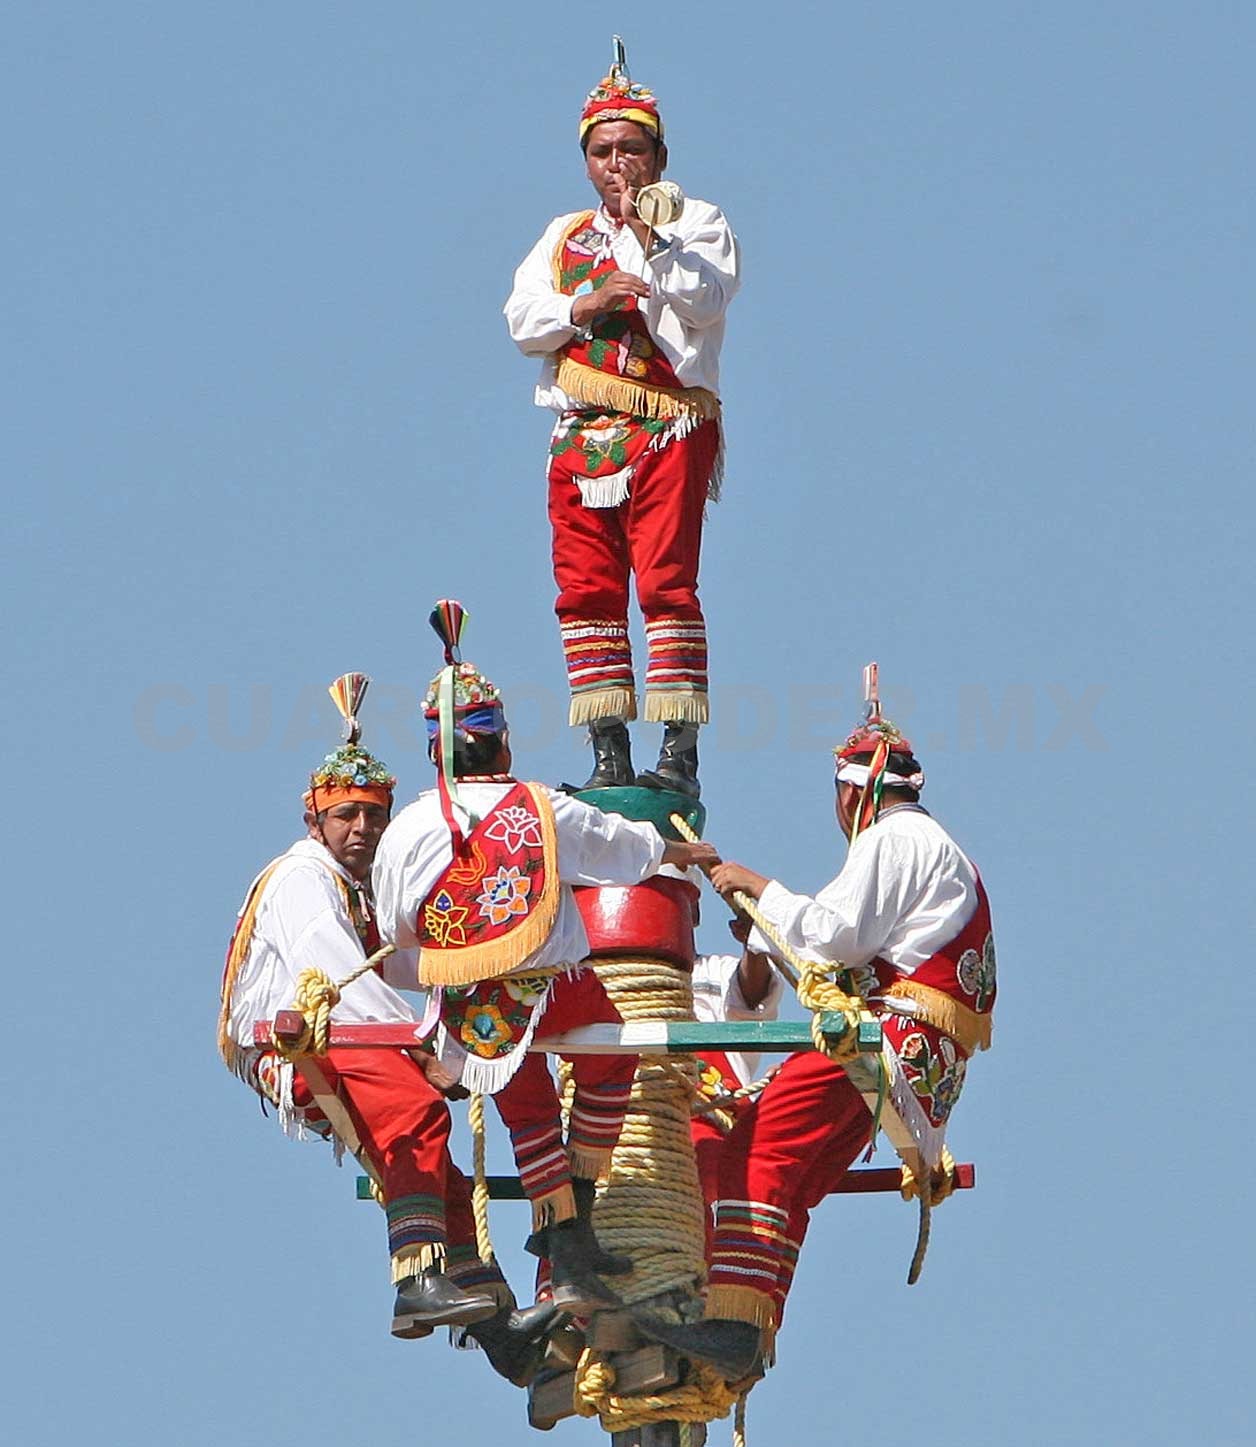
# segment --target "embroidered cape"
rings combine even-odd
[[[552,807],[542,787],[518,782],[471,831],[420,907],[414,929],[420,945],[419,978],[423,985],[461,987],[508,975],[544,944],[555,924],[560,898],[556,832]]]

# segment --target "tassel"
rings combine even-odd
[[[775,1306],[770,1296],[751,1287],[736,1285],[715,1284],[708,1288],[705,1306],[705,1319],[731,1320],[745,1322],[762,1329],[775,1327]]]
[[[582,505],[589,509],[606,509],[616,507],[629,498],[629,483],[632,473],[632,467],[627,467],[609,476],[595,478],[579,477],[575,479],[581,495]]]
[[[406,1247],[392,1254],[392,1281],[395,1285],[430,1268],[443,1272],[446,1260],[446,1248],[444,1242],[428,1242]]]
[[[606,373],[565,356],[557,368],[556,383],[570,398],[590,407],[603,407],[633,416],[666,420],[689,417],[705,421],[720,416],[720,403],[715,394],[704,388],[669,388],[651,384],[630,382],[623,378]]]
[[[541,1197],[532,1200],[532,1233],[535,1234],[549,1227],[576,1218],[577,1212],[572,1185],[568,1182]]]
[[[631,688],[608,688],[572,695],[569,712],[569,724],[574,727],[584,725],[605,718],[617,718],[627,722],[635,721],[637,714],[635,691]]]
[[[443,599],[437,601],[429,616],[429,622],[444,646],[444,659],[447,666],[461,661],[459,647],[461,636],[468,618],[467,611],[457,600]]]
[[[360,738],[361,731],[357,715],[370,683],[369,677],[363,673],[353,672],[342,675],[330,685],[328,691],[339,712],[345,721],[347,730],[346,739],[351,744],[356,744]]]
[[[646,722],[707,724],[709,720],[709,698],[706,692],[654,690],[646,688],[644,716]]]

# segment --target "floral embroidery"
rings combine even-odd
[[[469,857],[461,861],[455,861],[447,871],[446,876],[452,884],[463,886],[471,886],[479,882],[483,876],[487,866],[483,851],[477,840],[471,839]]]
[[[460,1037],[465,1046],[475,1054],[490,1057],[496,1054],[500,1045],[512,1038],[512,1030],[495,1004],[475,1002],[467,1010],[460,1028]]]
[[[469,912],[467,908],[455,905],[453,898],[447,891],[441,890],[424,908],[424,925],[427,933],[438,947],[447,947],[451,945],[461,945],[466,943],[465,921]]]
[[[531,881],[518,866],[506,866],[502,865],[494,875],[483,878],[483,888],[476,900],[480,907],[480,915],[486,918],[495,926],[503,924],[515,915],[526,915],[529,910],[527,899],[531,889]]]
[[[442,1020],[450,1033],[460,1040],[469,1052],[484,1059],[494,1059],[511,1053],[525,1037],[534,1014],[544,997],[551,979],[532,976],[521,976],[514,980],[483,981],[468,987],[445,989],[441,1012]]]
[[[524,847],[539,848],[542,844],[539,818],[524,806],[514,805],[499,809],[496,817],[484,832],[486,838],[503,843],[507,851],[512,854]]]
[[[966,1062],[951,1039],[940,1032],[914,1031],[903,1038],[898,1051],[906,1078],[934,1127],[944,1124],[961,1092],[966,1072]],[[936,1049],[930,1038],[936,1038]]]

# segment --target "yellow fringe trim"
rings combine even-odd
[[[718,419],[721,405],[715,394],[704,388],[673,388],[633,381],[609,374],[564,355],[558,364],[556,374],[557,385],[573,400],[590,407],[600,407],[638,417],[665,420],[688,418],[704,421]]]
[[[745,1322],[760,1328],[776,1329],[775,1305],[771,1296],[749,1286],[718,1284],[708,1287],[704,1314],[706,1319],[731,1320]]]
[[[610,1163],[612,1149],[597,1150],[585,1148],[568,1148],[569,1166],[572,1176],[595,1181],[599,1179]]]
[[[553,929],[561,896],[555,824],[552,807],[542,784],[524,786],[540,820],[546,876],[541,898],[527,916],[508,934],[492,940],[459,948],[437,950],[424,947],[420,952],[419,979],[424,986],[461,986],[508,975],[544,944]]]
[[[609,688],[572,695],[569,713],[569,725],[574,726],[586,725],[598,720],[615,717],[631,722],[637,718],[637,710],[635,690],[631,688]]]
[[[896,981],[884,993],[886,997],[900,998],[915,1003],[913,1014],[915,1018],[942,1031],[953,1039],[967,1055],[990,1048],[992,1031],[992,1016],[974,1011],[949,995],[932,987],[916,983],[908,978]]]
[[[238,1074],[242,1055],[245,1049],[232,1039],[229,1033],[230,1016],[233,993],[239,973],[248,955],[254,934],[256,919],[265,889],[280,861],[276,860],[258,878],[245,901],[231,944],[223,978],[217,1034],[218,1049],[227,1067]]]
[[[394,1253],[392,1257],[392,1282],[395,1286],[409,1277],[414,1276],[425,1270],[432,1268],[443,1270],[446,1262],[445,1245],[440,1242],[430,1242],[415,1246],[406,1247]]]
[[[549,1193],[531,1201],[532,1211],[532,1232],[536,1233],[552,1225],[556,1225],[575,1218],[577,1213],[573,1189],[569,1181]]]
[[[709,698],[707,692],[666,690],[652,690],[646,687],[644,717],[647,722],[677,722],[703,725],[709,722]]]

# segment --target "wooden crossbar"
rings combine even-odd
[[[621,1024],[593,1024],[556,1036],[535,1039],[529,1048],[533,1051],[578,1055],[655,1055],[688,1054],[705,1048],[760,1053],[792,1053],[813,1048],[810,1024],[788,1021],[696,1022],[639,1021]],[[332,1025],[329,1032],[330,1048],[388,1048],[415,1049],[424,1038],[418,1022],[370,1022]],[[280,1011],[273,1020],[274,1037],[286,1043],[300,1040],[304,1029],[304,1019],[298,1011]],[[858,1048],[863,1053],[874,1056],[882,1047],[880,1023],[866,1020],[858,1025]],[[827,1039],[840,1040],[850,1027],[840,1012],[823,1012],[820,1025]],[[257,1022],[253,1035],[258,1048],[267,1048],[272,1043],[272,1021]]]
[[[896,1192],[900,1189],[901,1175],[897,1167],[855,1169],[848,1171],[833,1193],[846,1194],[881,1193]],[[527,1200],[518,1176],[509,1175],[489,1175],[487,1179],[489,1195],[492,1200]],[[955,1166],[955,1190],[973,1189],[975,1185],[975,1166],[971,1163],[962,1163]],[[368,1176],[358,1176],[356,1180],[357,1198],[361,1200],[374,1200]]]

